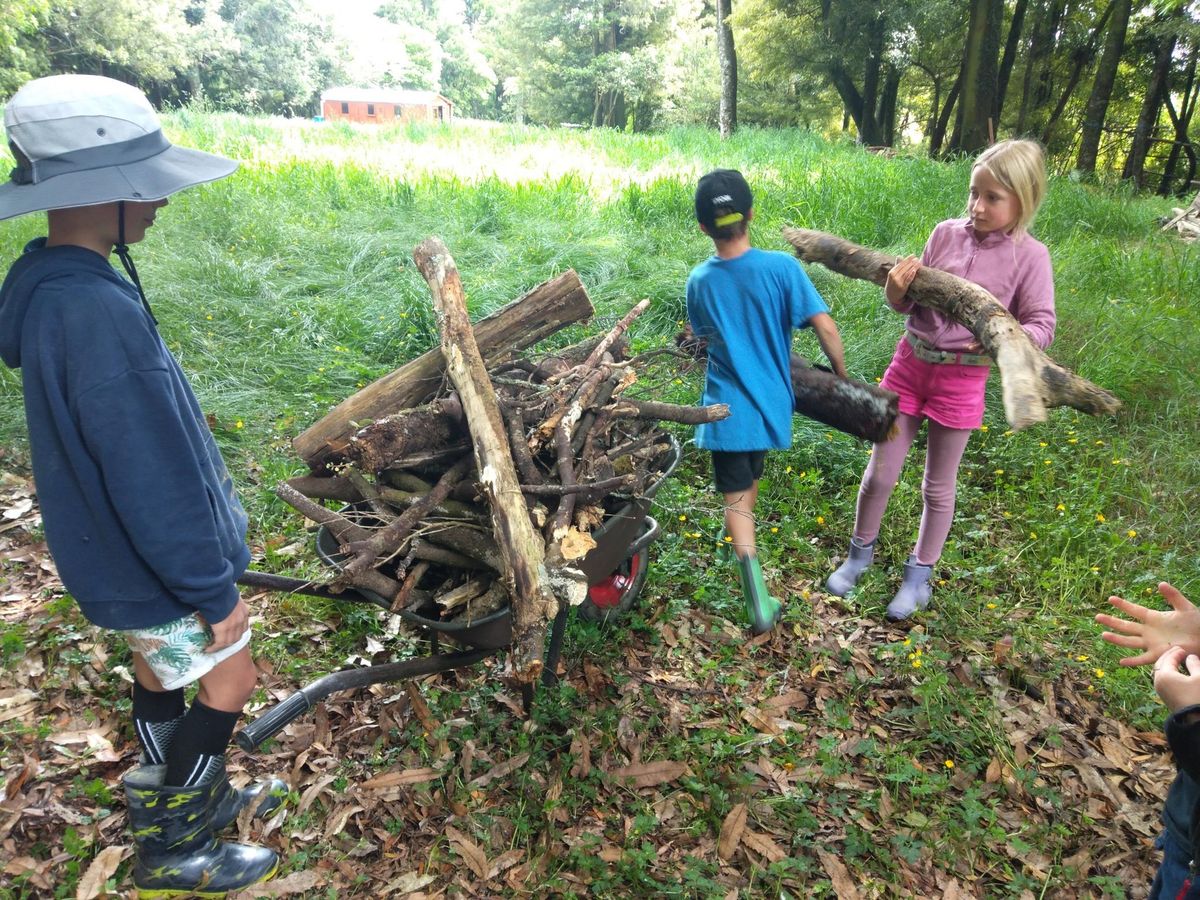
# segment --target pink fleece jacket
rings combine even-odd
[[[1027,233],[1017,239],[1003,232],[992,232],[979,239],[968,219],[951,219],[938,224],[927,241],[922,257],[922,263],[964,278],[986,289],[1017,318],[1035,345],[1045,350],[1053,339],[1056,321],[1052,265],[1047,248]],[[906,329],[931,346],[946,351],[966,351],[975,341],[970,331],[941,313],[919,305],[906,297],[892,306],[896,311],[909,314]]]

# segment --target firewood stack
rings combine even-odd
[[[1163,231],[1174,229],[1184,241],[1191,242],[1200,237],[1200,194],[1199,192],[1186,209],[1182,209],[1177,207],[1172,209],[1172,216],[1162,224],[1161,229]]]
[[[609,514],[658,480],[671,441],[661,421],[694,424],[726,417],[728,408],[684,406],[634,399],[627,394],[644,362],[628,356],[627,328],[649,303],[643,300],[609,332],[535,359],[519,356],[530,338],[519,321],[545,322],[547,284],[562,313],[554,330],[590,315],[593,309],[573,273],[542,286],[472,328],[455,267],[444,245],[430,238],[413,255],[431,288],[442,334],[441,354],[449,382],[424,357],[404,368],[421,372],[431,391],[412,392],[413,377],[395,378],[402,369],[363,390],[295,440],[314,473],[278,485],[276,494],[308,518],[324,526],[341,559],[335,586],[365,589],[388,599],[393,610],[419,609],[423,616],[458,622],[473,622],[511,604],[513,620],[512,676],[527,683],[539,675],[545,625],[563,604],[583,601],[587,583],[577,564],[595,544],[591,534]],[[346,404],[374,419],[347,436]],[[476,338],[497,331],[491,325],[507,316],[504,338]],[[336,511],[320,501],[352,505]]]

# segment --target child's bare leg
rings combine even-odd
[[[726,534],[730,537],[736,555],[739,559],[756,554],[755,526],[754,510],[758,493],[758,481],[745,490],[723,494],[725,503],[724,520]]]
[[[257,673],[248,645],[220,663],[199,679],[197,698],[207,706],[213,709],[240,714],[257,686]]]

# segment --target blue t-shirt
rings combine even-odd
[[[695,335],[707,341],[708,362],[702,404],[728,403],[732,415],[721,421],[697,426],[696,444],[703,449],[723,451],[758,451],[791,447],[794,400],[790,371],[792,331],[805,326],[813,316],[829,310],[796,259],[783,252],[752,249],[734,259],[709,258],[691,271],[686,290],[688,320]]]

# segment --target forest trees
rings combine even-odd
[[[1046,145],[1054,169],[1086,177],[1123,178],[1142,188],[1193,194],[1198,157],[1190,135],[1200,87],[1196,74],[1200,37],[1200,0],[796,0],[338,0],[337,5],[316,0],[8,0],[0,25],[0,93],[6,94],[29,77],[63,71],[107,74],[138,84],[159,104],[198,100],[247,113],[315,114],[320,90],[338,84],[433,89],[453,100],[457,117],[506,118],[540,124],[639,130],[679,124],[717,128],[727,135],[739,124],[805,127],[844,134],[867,146],[915,146],[934,156],[976,152],[995,138],[1031,135]]]

